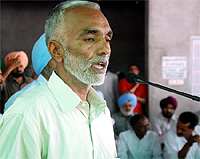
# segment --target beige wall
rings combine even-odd
[[[180,91],[191,94],[191,81],[190,79],[191,75],[190,42],[191,36],[200,36],[200,1],[196,0],[149,0],[149,17],[148,22],[149,20],[148,36],[149,34],[148,49],[149,56],[148,63],[148,75],[149,81]],[[160,100],[168,96],[172,96],[176,98],[178,102],[178,107],[176,112],[178,115],[184,111],[192,111],[194,112],[200,110],[200,102],[193,101],[193,100],[185,97],[156,88],[152,86],[149,86],[149,109],[150,119],[156,114],[160,112],[159,104]],[[187,57],[187,77],[184,81],[184,85],[168,85],[168,80],[162,78],[162,56],[183,56]]]

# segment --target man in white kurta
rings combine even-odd
[[[143,127],[143,129],[146,129],[146,133],[141,139],[137,136],[136,132],[132,129],[129,130],[124,132],[120,133],[119,137],[118,148],[117,154],[120,159],[145,159],[158,158],[158,159],[162,158],[162,154],[161,145],[158,134],[150,130],[148,130],[145,127],[145,125],[141,125],[138,127]],[[143,114],[139,114],[134,116],[135,117]]]
[[[200,157],[200,144],[199,146],[200,140],[200,126],[197,126],[198,120],[199,120],[197,116],[194,113],[190,112],[184,112],[180,114],[176,128],[174,128],[167,132],[164,136],[164,145],[165,143],[164,152],[164,158],[167,159],[171,158],[176,159],[182,158],[187,159],[199,159]]]
[[[160,101],[160,107],[162,111],[163,112],[161,112],[155,116],[154,115],[152,122],[151,120],[152,126],[152,130],[158,133],[160,137],[161,136],[164,135],[167,131],[176,126],[178,118],[178,117],[175,113],[175,111],[177,107],[177,102],[175,98],[168,96],[170,97],[165,98]]]
[[[177,136],[176,132],[176,128],[172,128],[164,137],[165,144],[164,153],[165,159],[178,159],[178,153],[183,147],[187,142],[188,141],[184,138],[186,137],[181,137]],[[199,159],[200,157],[200,147],[197,142],[195,144],[194,142],[188,153],[186,158],[184,159]],[[195,130],[192,134],[193,136],[199,134],[200,134],[200,126],[196,126],[195,129]]]

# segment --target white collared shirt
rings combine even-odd
[[[156,115],[153,119],[151,123],[152,125],[152,130],[158,133],[158,134],[162,134],[162,135],[164,134],[171,129],[171,128],[176,127],[178,119],[178,116],[174,114],[172,116],[170,120],[170,122],[168,122],[167,118],[166,118],[161,114],[163,113],[160,113]]]
[[[150,158],[158,159],[162,159],[162,154],[161,145],[158,134],[152,131],[151,130],[147,131],[146,135],[141,139],[138,138],[134,131],[134,130],[131,129],[120,133],[119,137],[118,148],[117,154],[118,152],[118,157],[120,157],[120,159],[152,159]]]
[[[164,155],[165,159],[178,159],[178,153],[183,147],[187,142],[188,141],[184,138],[186,137],[181,137],[177,136],[176,129],[177,128],[173,128],[164,135],[164,145],[165,143],[164,151]],[[200,159],[200,147],[197,142],[194,142],[192,146],[190,148],[187,154],[185,159]],[[200,134],[200,126],[196,126],[194,132],[193,130],[192,135]]]
[[[106,103],[96,92],[93,88],[90,88],[87,98],[87,102],[82,101],[54,72],[50,78],[48,83],[38,86],[22,96],[18,98],[10,108],[3,116],[0,121],[0,158],[24,158],[37,159],[41,158],[64,159],[98,159],[115,158],[116,154],[114,136],[110,113],[106,105]]]

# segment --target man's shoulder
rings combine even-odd
[[[128,83],[125,78],[123,78],[118,82],[123,83]]]
[[[174,127],[172,128],[164,134],[164,138],[167,138],[165,139],[170,138],[171,139],[172,138],[176,138],[177,136],[176,131],[176,127]]]
[[[26,83],[30,83],[34,81],[34,79],[30,77],[26,76],[24,76],[24,77],[26,81]]]
[[[162,113],[160,113],[156,114],[155,116],[153,116],[152,120],[153,118],[153,122],[157,122],[163,119],[163,117]]]
[[[157,114],[153,117],[158,118],[163,117],[162,113],[161,112]]]
[[[154,138],[158,138],[159,137],[157,133],[151,130],[148,130],[147,135]]]
[[[128,136],[133,135],[131,134],[135,132],[131,129],[124,131],[120,133],[121,138],[122,136],[126,136],[124,137],[128,138]]]
[[[198,126],[195,126],[195,132],[199,134],[200,134],[200,125],[196,125]]]
[[[113,114],[112,117],[114,118],[118,117],[122,117],[121,112],[117,112]]]
[[[28,92],[27,92],[21,96],[17,98],[14,102],[6,112],[6,114],[22,114],[33,111],[37,111],[38,108],[42,108],[45,104],[42,103],[46,103],[44,102],[48,101],[53,98],[53,96],[48,88],[46,84],[45,84],[38,86],[34,88]]]

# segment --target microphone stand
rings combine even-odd
[[[158,88],[171,92],[184,96],[188,98],[192,98],[191,99],[199,102],[200,101],[200,97],[191,95],[186,93],[175,90],[161,85],[150,82],[143,80],[141,80],[143,81],[139,83],[143,83],[146,84],[151,85]]]

